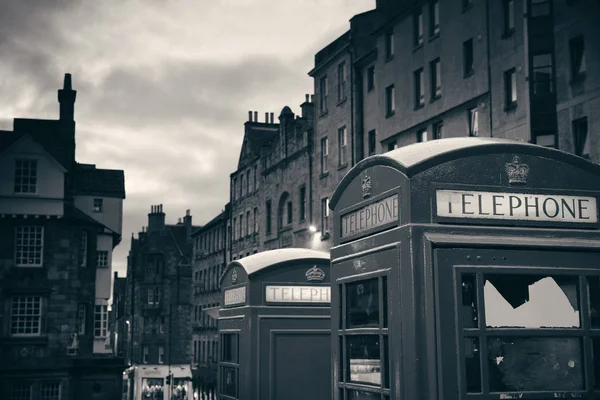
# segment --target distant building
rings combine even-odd
[[[125,323],[128,328],[126,341],[123,345],[126,359],[131,367],[125,372],[127,399],[134,400],[146,399],[149,394],[157,394],[161,400],[175,400],[190,399],[191,387],[190,350],[191,336],[190,315],[192,278],[191,267],[192,249],[191,232],[200,227],[192,225],[192,217],[189,212],[174,225],[166,224],[162,205],[151,206],[151,211],[148,215],[148,226],[138,233],[138,239],[132,237],[131,247],[128,258],[125,309]]]
[[[314,143],[318,169],[315,180],[316,224],[325,237],[330,228],[328,200],[341,179],[355,163],[370,155],[383,153],[416,142],[459,136],[493,136],[534,143],[574,153],[600,162],[599,135],[592,128],[600,126],[600,114],[592,112],[600,106],[600,38],[597,34],[597,17],[600,13],[600,3],[591,1],[533,0],[474,1],[470,0],[421,0],[407,1],[377,0],[376,9],[354,16],[350,22],[350,29],[316,54],[314,69],[308,73],[314,78],[316,109]]]
[[[66,74],[63,87],[58,93],[60,116],[59,120],[15,119],[13,131],[0,131],[0,282],[0,398],[16,400],[27,399],[62,400],[74,398],[113,399],[121,394],[122,372],[125,366],[122,358],[114,357],[110,344],[108,326],[108,301],[111,295],[112,259],[113,249],[121,242],[122,204],[125,194],[123,170],[98,169],[94,165],[77,163],[75,157],[75,133],[74,110],[76,91],[72,90],[71,74]]]
[[[206,224],[192,233],[192,239],[194,244],[192,270],[193,277],[192,288],[192,313],[191,317],[192,325],[192,353],[191,362],[194,390],[200,399],[202,393],[215,393],[217,372],[216,367],[218,360],[218,337],[216,315],[213,311],[220,305],[221,296],[219,279],[229,260],[227,241],[228,224],[230,212],[230,204],[227,204],[222,212]]]
[[[111,309],[109,313],[109,327],[111,335],[112,350],[115,355],[119,357],[124,357],[124,347],[127,332],[125,312],[126,290],[126,285],[127,281],[126,277],[119,278],[117,272],[114,272],[112,302]]]

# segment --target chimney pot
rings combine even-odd
[[[305,97],[305,101],[308,102],[309,102],[309,94],[306,94]]]
[[[252,111],[248,111],[248,121],[251,122],[252,122]]]
[[[258,112],[256,111],[254,111],[254,122],[258,122]]]
[[[314,101],[314,94],[310,96],[310,102],[313,103]]]
[[[265,123],[269,123],[269,116],[268,112],[265,112]]]
[[[274,113],[271,112],[270,115],[270,123],[274,123]]]
[[[186,212],[186,216],[190,216],[190,209],[187,209]]]

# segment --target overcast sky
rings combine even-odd
[[[113,268],[124,277],[131,236],[147,224],[147,214],[152,204],[163,204],[168,223],[174,223],[190,208],[194,224],[204,224],[218,214],[229,198],[229,174],[235,171],[248,110],[258,111],[259,121],[264,120],[264,112],[274,112],[276,119],[285,104],[297,113],[306,93],[313,93],[313,80],[306,74],[314,65],[314,54],[347,30],[351,16],[374,8],[374,0],[68,0],[0,0],[0,129],[12,129],[12,118],[58,118],[57,90],[62,84],[64,73],[72,73],[74,89],[78,91],[75,109],[78,162],[97,164],[98,168],[124,169],[127,198],[124,204],[123,242],[115,250]]]

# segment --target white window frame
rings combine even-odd
[[[86,267],[87,265],[87,260],[88,236],[86,231],[82,231],[81,235],[80,254],[80,266],[82,267]]]
[[[78,334],[81,335],[85,335],[86,317],[86,308],[85,304],[80,304],[78,307],[78,322],[77,320],[78,326]]]
[[[108,335],[108,305],[95,305],[94,312],[94,338],[106,338]],[[99,327],[96,326],[99,324]]]
[[[96,267],[99,268],[106,268],[109,266],[108,263],[108,251],[102,250],[97,250],[96,253]]]
[[[321,200],[321,231],[323,235],[329,232],[329,199],[330,198],[326,197]]]
[[[164,356],[165,358],[164,350],[164,346],[159,346],[158,349],[158,364],[164,364]]]
[[[477,137],[479,134],[479,126],[478,122],[479,122],[478,108],[474,107],[469,110],[469,136],[473,137]]]
[[[148,346],[143,346],[142,350],[143,352],[143,358],[142,360],[143,364],[148,364],[149,360],[149,350]]]
[[[44,310],[43,298],[40,296],[26,296],[15,296],[12,298],[10,310],[10,336],[15,337],[34,337],[42,335],[42,317]],[[37,313],[28,312],[27,310],[30,309],[36,310],[37,307]]]
[[[328,139],[329,138],[325,137],[321,139],[321,173],[324,174],[328,172],[328,157],[329,153],[328,148]]]
[[[339,166],[342,166],[348,163],[347,150],[347,130],[346,126],[344,126],[338,129],[339,160]]]
[[[19,267],[40,267],[43,263],[44,241],[44,226],[29,225],[15,226],[15,250],[14,255],[15,265]],[[28,244],[33,240],[37,242],[32,245]],[[36,237],[39,233],[39,239]]]
[[[61,399],[61,389],[62,389],[60,381],[50,381],[48,382],[41,382],[39,392],[39,400],[57,400]]]
[[[29,382],[25,382],[13,381],[11,386],[10,395],[10,400],[32,400],[32,384]]]
[[[93,212],[98,213],[102,213],[103,211],[103,198],[93,198]]]
[[[14,194],[34,195],[37,194],[38,166],[37,160],[26,158],[20,158],[15,160],[14,187]],[[27,174],[23,173],[27,170]]]

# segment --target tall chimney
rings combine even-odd
[[[72,83],[71,74],[67,73],[64,78],[63,88],[58,90],[58,99],[60,106],[60,120],[67,121],[74,121],[74,104],[76,100],[76,91],[72,90]]]
[[[265,112],[265,123],[269,123],[269,113],[267,112]]]
[[[273,124],[274,122],[274,114],[272,111],[270,114],[270,123]]]
[[[256,111],[254,111],[254,122],[258,122],[258,112]]]
[[[187,208],[185,217],[183,218],[184,224],[186,228],[186,237],[189,239],[191,239],[192,227],[192,218],[189,208],[188,210]]]
[[[314,118],[314,105],[313,103],[309,101],[310,97],[308,93],[305,96],[305,101],[302,105],[301,103],[301,108],[302,118],[306,119],[311,120]]]
[[[160,205],[155,205],[151,207],[151,212],[148,216],[148,226],[147,231],[148,233],[152,232],[163,231],[165,224],[165,215],[162,209],[162,204]]]
[[[252,111],[248,111],[248,122],[252,122]]]

